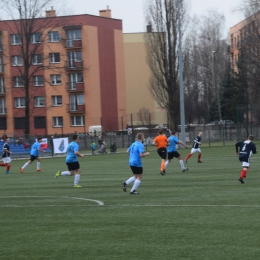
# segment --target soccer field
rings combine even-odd
[[[79,159],[82,171],[80,182],[81,189],[73,189],[74,177],[60,177],[55,180],[55,173],[59,170],[67,170],[64,158],[44,159],[41,162],[42,173],[36,173],[36,161],[24,170],[24,174],[20,174],[19,169],[26,160],[12,161],[10,176],[5,174],[5,168],[1,166],[0,199],[1,224],[0,235],[1,259],[11,260],[26,259],[78,260],[85,259],[141,259],[222,259],[244,259],[259,259],[260,231],[260,206],[259,202],[260,182],[259,173],[260,161],[257,154],[252,156],[251,165],[243,186],[238,180],[242,165],[236,157],[234,145],[229,147],[202,148],[202,164],[197,164],[197,154],[193,155],[186,165],[190,170],[182,174],[178,160],[174,159],[167,168],[165,177],[160,175],[160,158],[154,150],[149,157],[143,158],[144,173],[142,182],[138,189],[139,195],[129,195],[130,186],[124,194],[121,183],[132,176],[128,163],[128,155],[120,154],[88,156]],[[184,159],[190,149],[178,150]]]

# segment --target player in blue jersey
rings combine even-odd
[[[136,191],[141,182],[143,170],[141,158],[147,156],[151,155],[150,154],[149,152],[144,152],[144,146],[142,142],[143,142],[144,137],[142,133],[138,133],[136,137],[136,141],[132,144],[126,152],[127,153],[129,154],[129,164],[134,176],[133,176],[124,182],[122,183],[123,187],[123,191],[126,192],[126,186],[133,182],[135,182],[134,183],[130,192],[130,194],[140,194]]]
[[[254,143],[252,142],[254,138],[254,136],[253,135],[249,135],[247,140],[246,141],[238,142],[235,144],[236,150],[236,156],[238,156],[238,148],[240,148],[239,156],[239,160],[242,162],[242,166],[243,168],[240,174],[240,178],[238,180],[242,183],[240,184],[244,184],[244,178],[246,178],[247,171],[250,165],[250,157],[252,153],[255,154],[257,153],[256,147]]]
[[[39,151],[45,152],[45,150],[43,150],[40,148],[40,144],[42,141],[42,137],[38,137],[36,142],[32,145],[30,153],[30,160],[23,165],[20,169],[20,173],[23,173],[25,168],[31,164],[36,158],[37,162],[37,172],[41,172],[40,165],[40,159],[39,154],[38,156]]]
[[[180,155],[177,151],[176,149],[176,145],[179,144],[183,145],[186,148],[188,148],[179,138],[175,136],[175,131],[173,131],[172,130],[171,135],[168,139],[169,143],[167,150],[168,154],[168,160],[165,164],[165,169],[167,166],[171,161],[174,157],[179,159],[180,167],[181,165],[182,172],[184,172],[188,170],[189,169],[185,167],[181,156]]]
[[[68,171],[60,171],[60,170],[56,173],[55,178],[57,178],[60,176],[73,176],[75,171],[74,184],[74,188],[80,188],[83,187],[78,184],[80,179],[80,167],[79,163],[77,159],[77,156],[84,158],[84,155],[80,154],[79,151],[79,147],[77,142],[78,140],[78,135],[73,135],[73,141],[68,145],[67,150],[66,162],[68,169]]]
[[[202,163],[201,158],[201,149],[199,147],[201,144],[201,140],[202,132],[199,132],[198,136],[195,138],[191,151],[187,156],[185,159],[186,164],[188,160],[193,154],[193,153],[198,152],[198,158],[197,162],[200,163]]]

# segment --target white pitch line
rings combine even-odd
[[[73,197],[61,196],[0,196],[0,200],[2,198],[56,198],[67,199],[71,199],[87,201],[91,201],[96,203],[100,206],[104,206],[104,203],[102,201],[90,199],[82,198]]]

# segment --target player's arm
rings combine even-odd
[[[256,147],[254,143],[252,150],[252,153],[255,154],[257,153]]]
[[[151,155],[150,154],[150,152],[146,152],[144,153],[140,153],[140,157],[143,157]]]
[[[4,152],[9,153],[7,154],[11,154],[13,153],[6,148],[4,148]]]
[[[238,154],[238,147],[240,146],[240,142],[239,142],[235,144],[236,154],[235,152],[236,157]]]
[[[200,145],[202,143],[200,142],[199,142],[197,138],[194,140],[194,143],[196,143]]]
[[[78,151],[74,151],[74,155],[75,154],[80,157],[83,158],[84,158],[84,155],[80,154]]]
[[[184,144],[180,139],[178,142],[178,144],[180,144],[186,148],[188,148],[188,146]]]
[[[129,156],[130,153],[130,147],[126,152]]]

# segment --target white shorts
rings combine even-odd
[[[247,162],[243,162],[242,165],[242,167],[249,167],[251,165]]]
[[[2,159],[5,164],[11,163],[11,158],[9,157],[3,157]]]
[[[200,148],[194,149],[196,148],[192,148],[191,150],[191,154],[192,154],[196,152],[202,153],[201,152]]]

